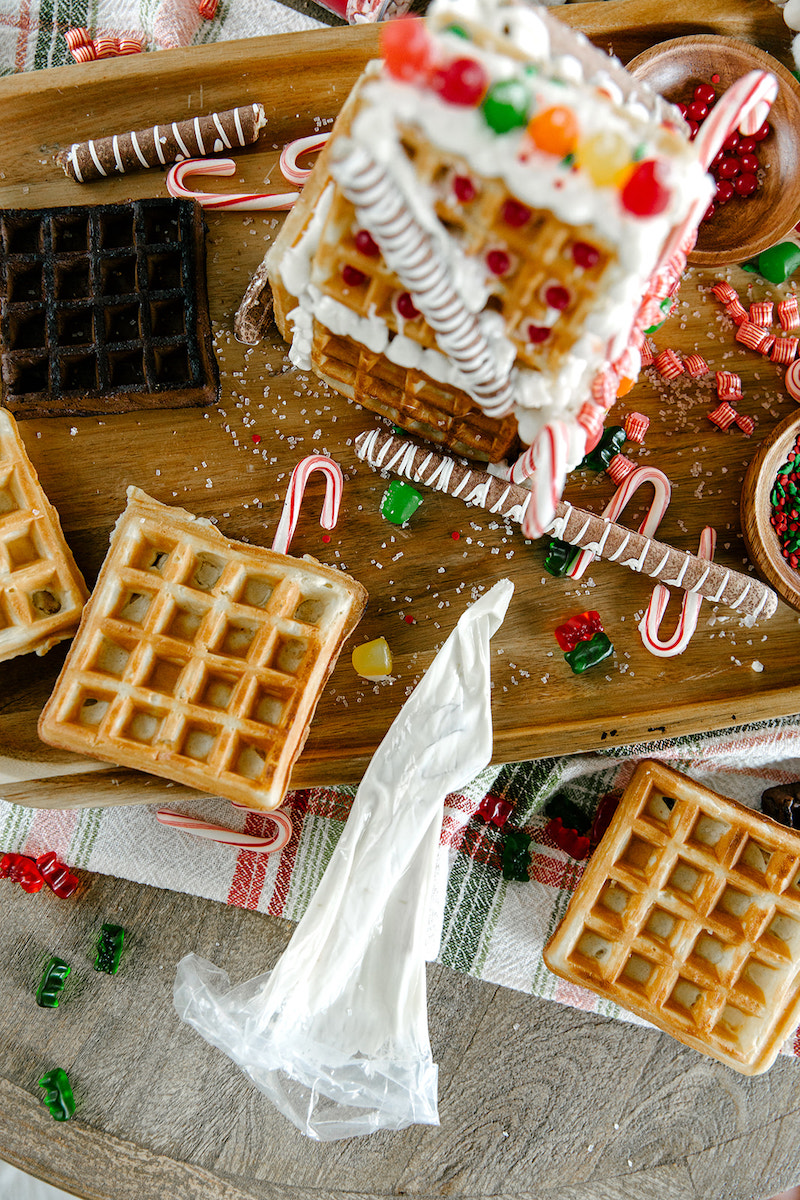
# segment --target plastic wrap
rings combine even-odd
[[[326,1141],[419,1124],[438,1124],[437,1073],[428,1036],[425,965],[428,913],[445,796],[467,784],[491,759],[490,639],[503,620],[513,589],[511,582],[502,580],[465,612],[376,751],[358,790],[347,823],[313,899],[274,969],[232,989],[224,971],[190,953],[178,966],[174,998],[179,1016],[236,1062],[264,1094],[308,1137]]]

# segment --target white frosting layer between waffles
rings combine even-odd
[[[579,59],[566,55],[549,61],[549,32],[536,12],[518,5],[498,6],[489,0],[465,0],[462,5],[433,6],[454,19],[471,20],[506,36],[510,25],[517,43],[541,69],[530,77],[538,109],[565,103],[576,113],[582,136],[614,132],[629,146],[631,158],[657,157],[670,168],[671,201],[665,212],[649,219],[633,216],[623,208],[617,187],[596,187],[585,170],[568,170],[557,157],[533,151],[523,128],[499,136],[487,124],[480,109],[447,104],[432,90],[392,79],[374,62],[350,134],[394,179],[416,221],[434,237],[459,296],[472,313],[483,310],[492,283],[482,258],[469,258],[437,219],[432,191],[418,180],[400,144],[400,126],[411,126],[442,153],[463,158],[476,178],[501,178],[512,195],[530,208],[547,209],[568,226],[586,227],[617,254],[605,272],[599,301],[582,323],[579,336],[555,373],[517,367],[513,374],[516,416],[522,441],[530,443],[551,419],[576,417],[603,362],[615,360],[625,349],[635,314],[670,229],[680,223],[694,198],[712,189],[690,143],[662,126],[665,106],[655,96],[623,98],[617,84],[600,71],[587,83]],[[283,282],[300,303],[290,317],[295,331],[291,356],[296,365],[309,367],[313,317],[337,335],[348,336],[402,366],[419,369],[437,381],[468,390],[452,362],[441,352],[425,349],[400,333],[392,338],[383,319],[361,315],[325,295],[311,283],[310,261],[318,246],[330,197],[324,196],[302,239],[279,264]],[[492,81],[520,76],[525,64],[503,53],[483,48],[445,31],[436,36],[447,55],[480,59]],[[496,354],[505,359],[516,350],[493,312],[486,326]]]

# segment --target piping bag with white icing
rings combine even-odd
[[[434,872],[446,795],[465,786],[490,760],[492,748],[489,641],[504,619],[514,585],[503,579],[467,609],[396,718],[368,766],[342,834],[313,899],[273,970],[231,989],[225,972],[191,953],[178,964],[173,1001],[180,1017],[235,1061],[263,1093],[310,1139],[329,1141],[417,1124],[438,1124],[437,1067],[432,1058],[427,1021],[425,955]]]

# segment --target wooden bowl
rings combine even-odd
[[[800,611],[800,572],[792,568],[782,555],[779,539],[770,522],[771,510],[770,497],[778,470],[787,460],[800,431],[800,412],[794,412],[782,421],[762,444],[748,467],[742,489],[740,514],[745,545],[750,558],[763,578],[771,584],[785,602],[795,609]]]
[[[691,102],[696,84],[710,82],[712,75],[719,75],[718,96],[746,72],[756,69],[769,70],[777,79],[780,87],[768,119],[773,131],[758,147],[758,156],[764,172],[763,184],[753,196],[719,205],[711,218],[701,224],[696,246],[689,256],[689,264],[714,267],[749,259],[785,238],[800,219],[800,85],[787,68],[766,52],[746,42],[724,36],[702,35],[667,40],[640,54],[627,65],[630,73],[670,101]]]

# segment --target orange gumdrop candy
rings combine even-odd
[[[553,106],[533,116],[527,126],[527,133],[538,149],[561,158],[565,157],[573,151],[577,142],[579,131],[578,121],[573,111],[565,106]]]

